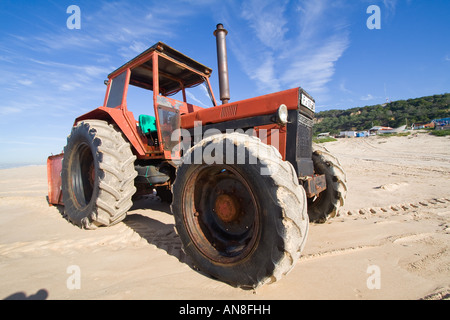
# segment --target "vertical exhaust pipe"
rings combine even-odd
[[[224,28],[222,24],[217,24],[216,29],[214,32],[214,36],[216,37],[217,52],[218,70],[219,81],[220,97],[223,105],[229,102],[230,98],[229,79],[228,74],[227,53],[226,46],[226,42],[225,38],[228,32]]]

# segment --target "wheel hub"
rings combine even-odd
[[[190,176],[185,185],[183,193],[183,209],[185,222],[190,238],[199,251],[209,259],[221,263],[233,263],[244,259],[253,249],[260,235],[259,226],[260,210],[253,193],[246,180],[235,168],[227,165],[210,165],[197,168]]]
[[[221,194],[216,198],[215,202],[215,206],[214,208],[216,214],[222,222],[229,223],[234,221],[239,217],[240,208],[238,200],[232,195],[225,194]]]

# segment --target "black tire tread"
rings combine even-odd
[[[344,204],[347,192],[347,180],[345,172],[337,158],[327,149],[323,146],[318,144],[313,144],[313,153],[312,157],[315,166],[319,164],[324,172],[324,174],[328,177],[327,181],[327,188],[332,188],[332,192],[329,192],[325,203],[320,206],[311,205],[308,211],[311,222],[315,222],[322,223],[336,216],[339,210]],[[328,185],[329,181],[332,185]]]
[[[124,219],[128,210],[132,207],[131,197],[136,191],[134,184],[134,178],[138,175],[133,165],[137,157],[132,154],[130,146],[121,132],[113,125],[101,120],[85,120],[78,123],[73,129],[71,135],[68,136],[68,144],[74,133],[78,130],[88,130],[91,137],[93,152],[99,164],[99,191],[94,210],[79,222],[71,218],[70,209],[66,214],[69,220],[83,228],[88,229],[94,229],[100,226],[110,226],[118,223]],[[64,152],[70,152],[68,149]]]
[[[270,174],[268,178],[273,182],[272,187],[267,190],[268,194],[267,197],[274,199],[282,211],[282,217],[278,220],[276,228],[279,237],[282,241],[283,245],[279,246],[273,246],[271,250],[278,250],[283,254],[267,252],[267,257],[272,257],[271,266],[265,266],[265,270],[272,270],[271,275],[260,271],[256,276],[253,287],[257,287],[264,284],[275,282],[292,270],[299,257],[305,245],[308,231],[309,221],[307,210],[307,205],[306,194],[303,188],[299,183],[293,167],[289,162],[283,161],[281,155],[275,147],[265,144],[255,137],[237,133],[223,134],[215,135],[204,139],[188,150],[185,157],[189,157],[197,148],[201,148],[214,140],[219,141],[228,139],[236,146],[243,145],[269,170]],[[174,202],[171,206],[173,212],[180,205]],[[172,190],[172,191],[179,187],[176,178]],[[181,223],[181,219],[175,222],[178,230]],[[281,257],[281,259],[274,260],[274,257]],[[239,286],[239,284],[232,283],[230,284]],[[188,246],[192,244],[191,241]]]

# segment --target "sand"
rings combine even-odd
[[[213,279],[196,270],[181,250],[181,243],[174,228],[174,220],[167,205],[152,196],[136,202],[124,221],[112,227],[90,231],[82,230],[65,220],[57,207],[50,207],[47,202],[46,165],[0,170],[0,298],[17,299],[245,299],[253,300],[289,299],[348,299],[352,300],[383,299],[450,299],[450,137],[436,137],[425,134],[404,137],[344,139],[324,145],[338,157],[347,174],[348,192],[346,204],[340,210],[338,216],[323,224],[312,224],[303,254],[293,270],[278,282],[252,290],[242,290]]]

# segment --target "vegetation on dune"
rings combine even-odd
[[[450,130],[435,130],[431,132],[432,135],[439,136],[446,136],[450,135]]]
[[[403,136],[407,136],[411,135],[411,132],[394,132],[392,133],[382,133],[378,135],[381,137],[386,137],[397,136],[401,137]]]
[[[332,137],[324,137],[322,138],[314,138],[313,141],[315,143],[321,143],[337,141],[338,140]]]
[[[331,110],[319,112],[315,114],[314,135],[323,132],[329,132],[332,134],[339,134],[340,131],[359,130],[367,130],[374,126],[387,126],[396,128],[406,124],[410,125],[414,123],[427,123],[435,119],[450,117],[450,93],[430,96],[413,99],[395,101],[382,105],[367,106],[359,108],[354,108],[343,110]]]

